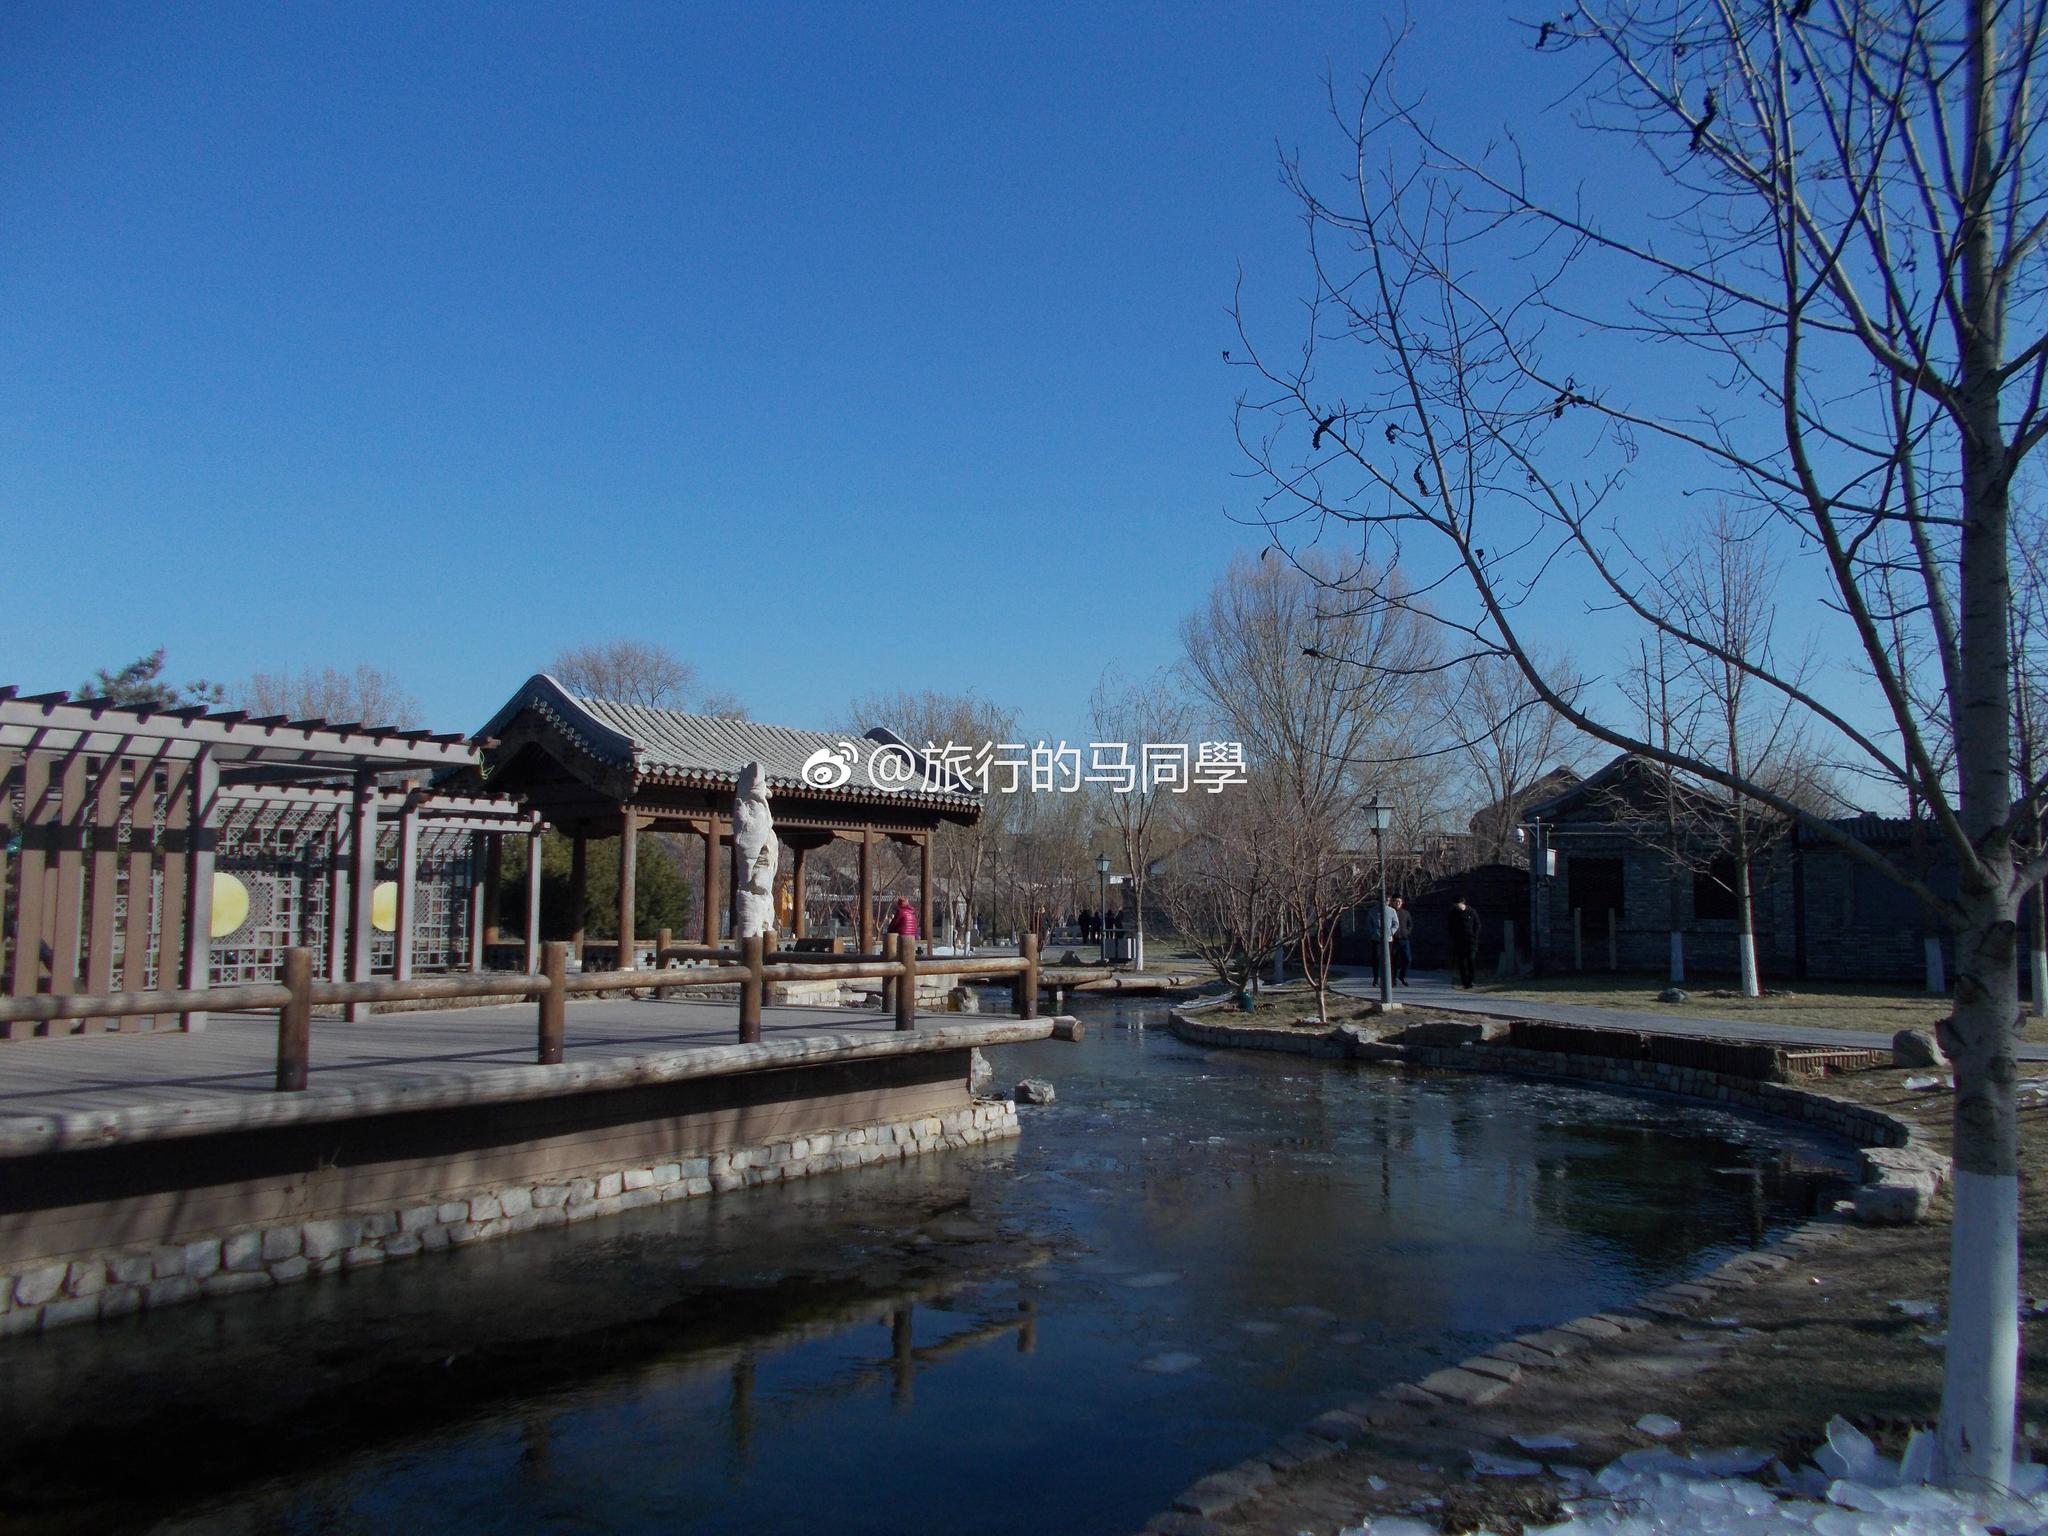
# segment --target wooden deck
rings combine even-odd
[[[0,1133],[18,1118],[149,1111],[226,1109],[232,1103],[305,1101],[343,1094],[361,1100],[503,1080],[506,1069],[524,1069],[517,1077],[559,1072],[566,1087],[640,1062],[700,1051],[743,1069],[732,1003],[596,997],[568,1004],[564,1068],[535,1068],[536,1020],[532,1003],[382,1014],[357,1023],[317,1017],[312,1026],[310,1083],[306,1094],[278,1094],[274,1087],[277,1029],[274,1013],[215,1014],[204,1033],[117,1033],[12,1042],[0,1048]],[[839,1008],[769,1007],[762,1018],[762,1064],[770,1064],[799,1038],[826,1036],[852,1043],[862,1037],[895,1035],[893,1014]],[[921,1017],[919,1030],[1011,1021],[954,1015]]]

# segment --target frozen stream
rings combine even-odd
[[[1089,1040],[998,1052],[999,1084],[1041,1075],[1058,1085],[1058,1104],[1024,1111],[1023,1141],[671,1206],[360,1272],[266,1296],[9,1343],[0,1377],[0,1521],[11,1531],[567,1532],[676,1533],[1130,1532],[1195,1477],[1245,1457],[1313,1413],[1531,1328],[1617,1304],[1805,1214],[1841,1149],[1733,1116],[1589,1090],[1463,1077],[1415,1078],[1304,1059],[1204,1051],[1131,1021],[1163,1014],[1130,1004],[1093,1009]],[[1763,1166],[1762,1182],[1721,1170]]]

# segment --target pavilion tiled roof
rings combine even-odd
[[[749,764],[761,764],[771,791],[793,791],[836,798],[875,798],[978,809],[982,796],[956,775],[916,772],[909,782],[878,783],[871,770],[877,749],[893,745],[922,765],[925,758],[886,729],[874,729],[859,738],[734,718],[644,706],[574,694],[552,677],[541,673],[528,681],[480,734],[489,737],[525,710],[535,710],[581,750],[602,763],[630,770],[637,780],[706,787],[730,787]],[[848,774],[843,783],[829,782],[837,770],[807,776],[804,768],[824,752],[844,762]]]

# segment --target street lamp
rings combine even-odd
[[[1098,876],[1099,894],[1096,924],[1098,931],[1098,945],[1102,962],[1106,966],[1108,962],[1106,939],[1106,883],[1112,860],[1106,854],[1099,854],[1096,863]]]
[[[1391,936],[1388,914],[1386,868],[1383,834],[1391,824],[1391,807],[1381,804],[1375,791],[1373,801],[1364,809],[1374,837],[1379,863],[1379,892],[1376,919],[1379,932],[1379,999],[1383,1007],[1391,1004]]]

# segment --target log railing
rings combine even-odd
[[[661,968],[568,973],[566,942],[545,943],[540,971],[530,974],[483,973],[393,980],[315,981],[311,950],[286,950],[281,983],[93,994],[50,994],[0,1000],[0,1025],[199,1012],[279,1011],[276,1089],[302,1091],[308,1083],[313,1009],[324,1006],[478,998],[535,998],[538,1014],[536,1062],[545,1065],[561,1064],[566,1040],[566,1001],[574,994],[739,982],[739,1041],[760,1042],[762,1009],[769,984],[813,980],[881,980],[900,1031],[915,1029],[916,984],[920,975],[1010,979],[1013,1013],[1026,1020],[1038,1017],[1039,957],[1035,937],[1026,935],[1022,955],[919,960],[914,945],[890,936],[879,955],[830,955],[769,950],[766,936],[746,937],[736,946],[663,946],[656,955],[657,967],[670,959],[707,962],[685,973]]]

